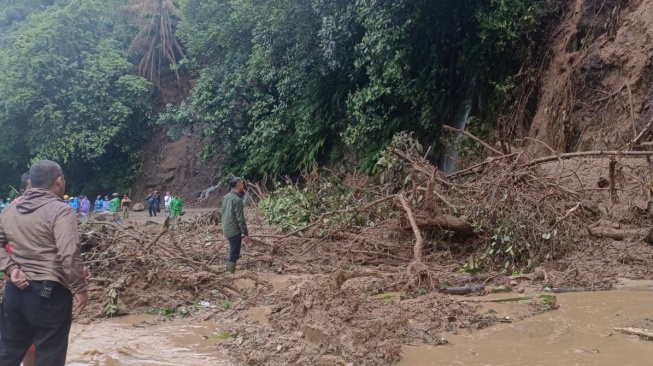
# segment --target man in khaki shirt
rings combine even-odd
[[[0,215],[0,270],[10,275],[6,285],[0,317],[0,366],[19,366],[24,355],[33,341],[36,347],[35,365],[40,366],[64,366],[73,311],[79,316],[88,302],[87,285],[90,274],[82,262],[76,212],[62,200],[65,190],[65,180],[60,166],[55,162],[45,160],[36,162],[31,168],[29,175],[33,188],[26,191],[21,201],[4,210]],[[11,241],[12,255],[8,254],[4,246]]]

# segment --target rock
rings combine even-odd
[[[137,203],[133,205],[132,210],[135,212],[141,212],[145,210],[145,208],[143,204],[141,203]]]
[[[101,211],[97,213],[96,213],[93,218],[97,221],[108,222],[112,221],[113,213],[108,211]]]

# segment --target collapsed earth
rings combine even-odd
[[[88,307],[73,321],[66,365],[640,365],[653,351],[653,323],[647,307],[653,296],[653,165],[652,54],[653,20],[651,0],[339,1],[166,0],[28,0],[0,2],[0,64],[0,125],[5,133],[0,155],[0,186],[12,202],[20,192],[17,178],[41,158],[59,162],[66,180],[66,194],[88,198],[112,192],[128,201],[123,218],[103,210],[79,213],[78,226],[82,264],[90,270]],[[173,192],[176,214],[157,214],[152,191]],[[242,208],[248,230],[222,226],[233,219],[230,207]],[[0,227],[14,211],[9,204],[0,216]],[[234,235],[243,240],[234,254]]]

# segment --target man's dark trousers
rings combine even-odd
[[[230,247],[228,262],[231,262],[236,263],[240,256],[242,241],[242,234],[238,234],[229,238],[228,239]]]
[[[44,281],[30,281],[29,287],[24,290],[19,289],[9,280],[6,284],[0,317],[0,366],[20,366],[23,357],[33,342],[36,346],[35,365],[61,366],[65,365],[68,343],[68,338],[72,321],[72,294],[67,288],[55,282],[45,282],[53,287],[49,299],[41,296],[44,289]]]
[[[150,217],[154,216],[158,216],[156,215],[157,211],[155,206],[149,206],[148,209]]]

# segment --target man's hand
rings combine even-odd
[[[80,316],[87,304],[89,299],[88,294],[85,290],[84,292],[79,292],[74,295],[73,312],[76,316]]]
[[[29,279],[25,273],[20,269],[16,268],[17,269],[12,270],[10,277],[13,284],[15,285],[22,290],[26,289],[29,285],[28,279],[29,281]]]
[[[83,272],[86,284],[87,283],[88,283],[92,277],[92,273],[91,273],[89,268],[85,266],[83,268]]]
[[[249,236],[244,236],[242,240],[243,244],[247,244],[249,242],[250,238]]]

